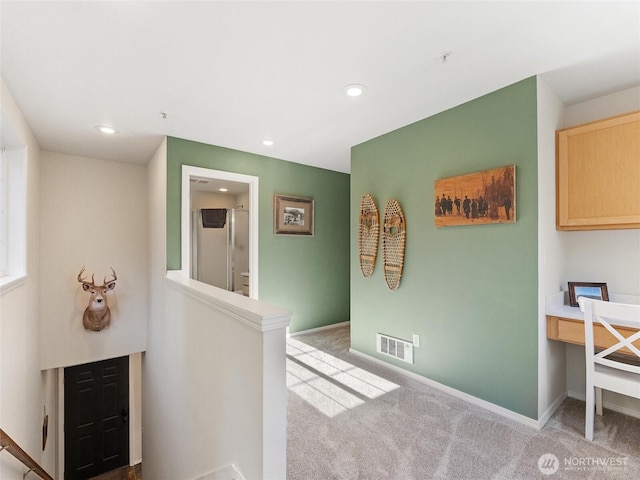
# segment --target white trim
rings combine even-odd
[[[7,217],[8,203],[8,193],[7,162],[4,156],[5,148],[4,144],[0,144],[0,278],[1,278],[7,275],[7,271],[8,227]]]
[[[0,296],[1,296],[10,291],[26,283],[27,277],[25,274],[20,276],[8,276],[0,277]]]
[[[249,227],[249,288],[250,298],[259,299],[258,265],[259,225],[259,177],[186,165],[182,165],[181,226],[181,270],[186,277],[191,277],[191,244],[190,240],[191,234],[190,178],[195,177],[226,180],[236,182],[249,184]]]
[[[567,397],[567,392],[562,392],[551,404],[547,409],[540,417],[537,422],[540,424],[540,428],[544,427],[551,417],[556,411]]]
[[[361,357],[378,365],[386,367],[396,372],[418,381],[431,387],[444,392],[452,396],[489,411],[537,430],[541,430],[543,424],[538,421],[517,413],[505,408],[473,396],[430,379],[378,359],[366,354],[350,348],[349,352]]]
[[[341,322],[324,326],[306,330],[299,331],[294,333],[290,333],[288,328],[287,331],[287,338],[295,337],[310,334],[332,329],[350,325],[350,321],[344,321],[346,322]]]
[[[142,403],[141,399],[142,383],[142,352],[136,352],[128,355],[129,363],[129,460],[129,466],[133,466],[142,463]]]
[[[194,480],[223,480],[227,479],[240,480],[245,480],[238,468],[235,464],[232,464],[227,466],[205,475],[199,477]]]
[[[252,299],[236,293],[227,291],[189,278],[181,271],[169,271],[165,277],[167,285],[188,295],[211,308],[216,310],[261,332],[265,332],[282,328],[288,327],[290,323],[291,313],[286,309]]]
[[[27,242],[26,233],[27,212],[26,157],[26,147],[12,148],[7,147],[3,154],[3,161],[6,166],[6,209],[5,213],[6,239],[6,252],[4,276],[16,278],[26,274],[26,246]]]
[[[57,478],[64,478],[65,464],[65,434],[64,427],[65,423],[64,384],[64,367],[55,368],[56,372],[57,382],[57,406],[58,415],[56,427],[58,440],[56,445],[57,457]]]
[[[640,412],[636,409],[624,406],[608,401],[603,400],[603,408],[604,408],[620,413],[636,418],[640,418]],[[567,396],[581,401],[586,401],[586,397],[584,392],[576,392],[571,390],[567,392]]]

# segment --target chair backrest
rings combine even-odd
[[[640,374],[640,366],[629,363],[612,358],[605,358],[614,353],[636,356],[640,361],[640,350],[634,343],[640,344],[640,305],[623,304],[590,299],[581,296],[578,300],[581,309],[584,313],[585,329],[585,345],[587,365],[587,371],[593,370],[595,364],[600,364],[609,367]],[[618,341],[614,345],[594,354],[594,324],[601,324]],[[638,330],[638,332],[626,337],[619,331],[621,326]],[[628,335],[628,330],[624,333]],[[620,352],[624,347],[624,351]]]

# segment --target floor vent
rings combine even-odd
[[[381,334],[377,334],[377,352],[413,364],[413,344],[409,342]]]

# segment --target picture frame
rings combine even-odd
[[[587,282],[568,282],[569,300],[570,307],[579,307],[578,298],[583,297],[605,301],[609,301],[607,283]]]
[[[436,227],[464,226],[494,224],[507,224],[516,222],[516,165],[509,165],[500,167],[446,178],[434,180],[434,198],[435,202],[434,223]]]
[[[274,197],[274,235],[310,236],[314,236],[314,200],[311,198],[277,194]]]

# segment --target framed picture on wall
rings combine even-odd
[[[276,194],[274,197],[274,235],[314,236],[314,201],[312,198],[298,197]]]
[[[516,169],[514,164],[502,167],[436,180],[434,186],[435,216],[435,226],[440,227],[470,225],[514,223],[516,219]]]
[[[605,301],[609,301],[607,284],[605,283],[581,282],[568,282],[570,306],[579,307],[578,300],[581,297]]]

